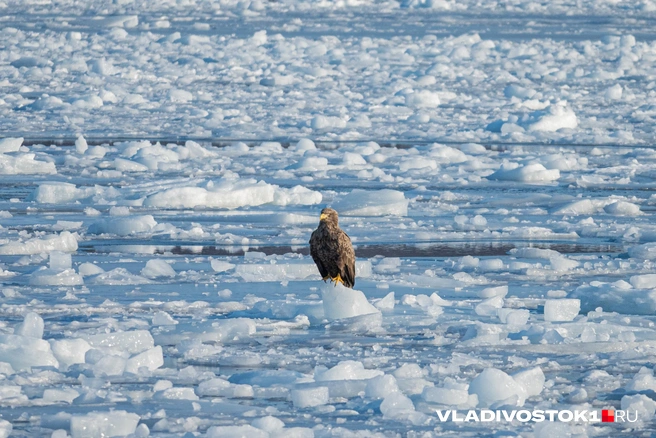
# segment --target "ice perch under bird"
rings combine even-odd
[[[344,231],[339,228],[338,221],[338,213],[334,210],[330,208],[325,208],[321,211],[319,227],[312,233],[310,241],[310,253],[324,281],[329,280],[336,283],[341,282],[345,286],[351,288],[355,285],[355,255],[350,238]]]

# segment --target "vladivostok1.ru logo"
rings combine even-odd
[[[632,423],[638,420],[638,411],[620,410],[601,410],[601,422],[627,422]]]
[[[483,409],[481,410],[470,410],[463,412],[456,410],[436,410],[437,416],[440,422],[511,422],[515,421],[524,422],[538,422],[551,421],[585,423],[594,423],[598,422],[609,423],[615,422],[620,423],[628,422],[633,423],[638,421],[638,412],[625,410],[533,410],[495,410]]]

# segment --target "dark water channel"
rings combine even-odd
[[[553,241],[534,241],[518,240],[516,241],[474,241],[464,242],[458,241],[415,243],[382,243],[360,244],[355,246],[357,257],[369,258],[377,256],[410,258],[415,257],[427,257],[438,258],[470,256],[506,256],[514,248],[529,247],[554,250],[566,254],[621,253],[624,247],[615,243],[588,243]],[[178,243],[137,240],[126,241],[122,240],[111,240],[103,241],[93,240],[80,243],[80,251],[87,253],[130,253],[157,254],[168,253],[179,255],[230,256],[243,256],[246,252],[253,251],[261,252],[267,255],[281,255],[291,253],[309,255],[309,247],[305,245],[271,245],[251,246],[219,245],[199,242],[195,243],[190,242]]]

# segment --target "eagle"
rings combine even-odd
[[[310,240],[310,253],[324,281],[329,280],[336,284],[340,282],[345,286],[349,288],[353,288],[355,281],[355,255],[350,238],[344,231],[339,228],[338,221],[338,213],[334,210],[330,208],[325,208],[321,211],[319,227],[312,233]]]

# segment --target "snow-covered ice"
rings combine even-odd
[[[367,191],[359,189],[355,189],[340,199],[334,206],[343,216],[381,216],[388,215],[407,216],[408,200],[405,199],[403,192],[399,191],[386,189],[378,191]]]
[[[608,2],[363,0],[342,2],[254,1],[81,2],[0,0],[5,19],[0,29],[0,254],[0,436],[29,436],[386,437],[407,436],[597,436],[654,434],[656,259],[654,122],[655,1]],[[501,422],[493,424],[441,422],[435,409],[484,409],[629,409],[642,417],[632,425]],[[358,256],[355,289],[322,282],[307,245],[325,206],[336,208]]]
[[[297,408],[305,408],[318,406],[327,404],[329,401],[329,389],[325,385],[312,388],[301,388],[292,390],[291,395],[293,405]]]
[[[39,339],[42,339],[44,330],[44,321],[36,312],[31,312],[26,315],[21,323],[17,324],[13,332],[18,335],[23,336]]]
[[[578,314],[581,307],[580,300],[576,299],[546,299],[544,306],[544,317],[545,321],[559,322],[566,321],[572,321]]]
[[[379,310],[370,303],[362,291],[355,289],[350,289],[345,287],[341,284],[331,285],[333,284],[326,284],[321,287],[324,314],[327,319],[331,320],[355,317],[379,312]]]
[[[139,419],[139,415],[123,411],[112,411],[108,412],[94,412],[84,415],[73,415],[70,420],[71,427],[70,430],[72,438],[89,438],[101,436],[113,437],[114,436],[123,436],[133,434],[136,430]]]
[[[536,183],[544,183],[560,179],[560,171],[557,169],[546,169],[540,162],[523,166],[509,165],[505,165],[488,177],[491,179],[506,181],[512,181]]]

